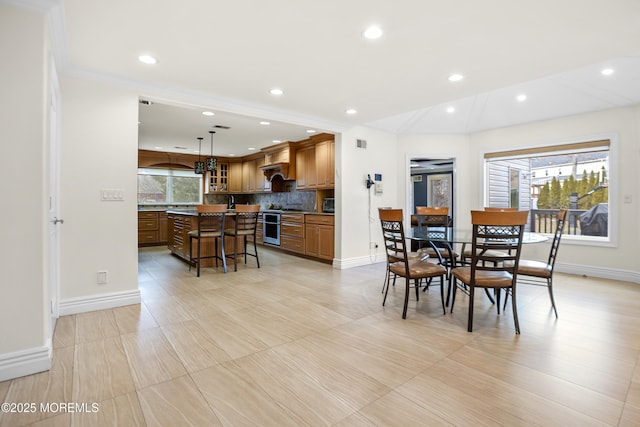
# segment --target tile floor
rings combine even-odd
[[[262,269],[257,269],[252,258],[235,273],[204,269],[201,278],[161,247],[139,250],[139,283],[143,304],[62,317],[58,322],[54,339],[54,359],[51,371],[0,383],[0,402],[98,402],[98,412],[0,414],[0,426],[157,426],[394,426],[443,425],[640,426],[640,285],[557,274],[556,295],[560,319],[553,317],[545,288],[526,286],[519,287],[519,311],[522,335],[515,335],[511,310],[499,316],[484,295],[477,295],[473,334],[466,331],[468,296],[459,293],[454,313],[441,314],[438,287],[422,294],[419,303],[411,296],[407,319],[402,321],[403,284],[392,289],[385,308],[380,305],[384,263],[345,270],[260,247]]]

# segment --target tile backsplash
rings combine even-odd
[[[262,209],[267,209],[272,205],[275,207],[286,209],[296,209],[306,211],[316,211],[316,191],[296,191],[294,182],[291,191],[268,193],[246,194],[234,194],[235,204],[260,204]],[[208,194],[204,196],[206,204],[228,203],[229,194]]]

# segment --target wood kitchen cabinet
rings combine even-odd
[[[256,174],[257,168],[255,159],[251,160],[247,160],[242,162],[242,191],[247,193],[256,191]]]
[[[229,189],[229,163],[224,163],[218,162],[217,166],[217,170],[213,172],[207,171],[205,175],[205,194],[222,193],[227,193]]]
[[[167,219],[166,212],[152,211],[142,211],[138,213],[138,247],[163,245],[167,243]]]
[[[229,168],[228,191],[231,193],[238,193],[243,191],[242,187],[243,183],[243,162],[233,162],[229,164]]]
[[[335,166],[335,143],[333,140],[327,141],[320,142],[315,145],[315,162],[317,181],[317,188],[333,188],[335,184],[334,172]]]
[[[286,250],[303,254],[305,253],[305,226],[304,221],[305,215],[302,213],[281,213],[280,248]]]
[[[334,255],[334,215],[307,214],[305,217],[305,255],[327,260],[332,260]]]
[[[267,192],[271,191],[271,183],[266,177],[261,167],[265,165],[266,160],[264,156],[256,159],[255,168],[255,190],[258,192]]]
[[[317,186],[316,161],[316,148],[312,146],[296,150],[296,188],[299,190],[304,190],[315,189]]]

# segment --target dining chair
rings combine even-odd
[[[197,277],[200,277],[201,260],[207,258],[215,258],[216,262],[216,267],[218,267],[218,260],[222,260],[224,272],[227,273],[227,268],[224,241],[224,235],[225,219],[227,208],[227,204],[216,204],[212,205],[198,205],[197,210],[198,215],[197,224],[197,229],[192,230],[188,233],[189,237],[189,271],[194,263],[197,269]],[[213,255],[207,256],[201,256],[201,252],[202,240],[213,239],[214,243],[214,250]],[[192,256],[194,238],[196,241],[197,252],[196,259]],[[218,240],[220,240],[220,256],[218,253]]]
[[[559,210],[556,216],[556,227],[548,258],[546,262],[542,261],[523,259],[519,261],[517,270],[518,278],[518,284],[529,284],[546,286],[548,290],[550,299],[556,318],[558,317],[556,306],[553,293],[553,275],[556,258],[563,232],[568,213],[568,210]],[[506,305],[509,293],[507,293],[507,299],[505,299],[505,307]],[[505,263],[510,264],[511,260]],[[545,279],[542,281],[537,279]]]
[[[418,227],[422,227],[428,229],[444,229],[450,225],[449,211],[449,207],[438,207],[416,206],[416,211]],[[433,258],[438,258],[440,262],[448,266],[453,266],[455,259],[460,255],[449,246],[445,244],[436,244],[432,243],[427,247],[419,248],[417,253],[426,254]]]
[[[225,229],[225,235],[233,238],[234,245],[233,250],[233,255],[226,256],[234,259],[234,271],[237,271],[237,259],[238,255],[244,255],[244,263],[247,264],[247,255],[256,257],[257,267],[260,268],[259,260],[257,251],[256,240],[257,221],[260,209],[260,205],[236,205],[235,210],[235,224],[233,228]],[[247,238],[251,236],[253,239],[253,253],[247,253]],[[239,253],[237,249],[238,245],[238,239],[242,239],[243,251]]]
[[[514,212],[519,210],[518,208],[506,207],[484,207],[484,211],[489,212]],[[471,260],[471,249],[466,249],[466,245],[463,245],[462,250],[462,255],[461,260],[463,264],[468,264]],[[502,255],[501,251],[497,251],[489,254],[493,255],[497,258],[501,257]]]
[[[473,231],[471,259],[471,264],[467,266],[456,267],[452,271],[454,279],[453,295],[451,305],[452,313],[458,288],[457,281],[464,283],[469,294],[468,325],[468,332],[472,332],[475,288],[494,289],[496,293],[498,315],[500,311],[500,289],[510,289],[512,296],[512,308],[516,333],[520,333],[517,311],[516,298],[516,283],[518,264],[521,251],[523,230],[527,221],[528,211],[493,212],[489,211],[471,211]],[[496,258],[494,251],[502,252],[502,256]],[[503,262],[512,260],[511,264]]]
[[[384,293],[387,288],[392,282],[395,287],[396,275],[391,272],[390,267],[389,259],[387,256],[387,263],[384,281],[381,293]],[[413,252],[408,252],[408,257],[410,261],[425,261],[429,258],[428,254],[422,254],[417,252],[411,251]],[[393,208],[389,207],[379,207],[379,211],[381,209],[387,210]]]
[[[390,273],[405,278],[405,293],[403,313],[402,318],[405,320],[408,306],[408,301],[412,279],[416,295],[416,300],[419,300],[419,295],[420,279],[426,279],[430,280],[435,277],[440,277],[440,290],[443,313],[445,313],[444,294],[444,278],[447,272],[446,268],[436,263],[418,260],[410,260],[408,255],[407,246],[407,240],[404,232],[403,217],[403,213],[402,209],[379,209],[379,215],[381,223],[384,245],[387,257],[388,267]],[[383,301],[383,307],[387,298],[389,287],[388,282]]]

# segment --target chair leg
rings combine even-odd
[[[223,233],[220,239],[221,239],[221,254],[223,266],[224,273],[228,272],[227,271],[227,267],[225,249],[224,239],[224,235]]]
[[[516,296],[516,288],[512,286],[511,290],[512,298],[512,308],[516,333],[516,334],[520,334],[519,322],[517,313]]]
[[[200,257],[201,253],[201,238],[198,238],[197,241],[197,261],[196,259],[197,267],[197,277],[200,277],[200,267],[201,261]]]
[[[408,301],[410,290],[410,281],[409,276],[405,277],[406,286],[405,295],[404,306],[402,318],[406,320],[406,314],[408,306]]]
[[[256,241],[256,237],[254,233],[253,246],[254,244],[254,249],[257,265],[258,268],[260,268],[260,265],[258,255]]]
[[[495,296],[496,294],[496,299],[497,313],[499,316],[500,312],[500,300],[501,290],[500,288],[496,288],[494,291]]]
[[[451,305],[450,314],[451,312],[452,314],[455,301],[455,299],[457,292],[457,280],[454,276],[453,279],[453,285],[451,301]]]
[[[243,236],[244,260],[245,266],[247,263],[247,235]]]
[[[445,280],[445,276],[441,276],[440,278],[441,282],[440,290],[442,307],[443,309],[443,315],[446,314],[445,305],[444,292]]]
[[[495,300],[493,298],[490,294],[488,288],[485,288],[485,293],[493,305],[494,303],[495,305]]]
[[[419,301],[419,291],[421,283],[421,279],[414,279],[414,285],[416,296],[416,300]]]
[[[390,271],[388,271],[389,273],[389,280],[387,280],[386,285],[386,291],[384,286],[383,285],[384,295],[383,302],[382,304],[384,307],[388,293],[390,281]]]
[[[558,316],[554,298],[552,284],[552,277],[549,277],[547,280],[549,294],[552,305],[556,318],[558,318]]]
[[[469,288],[469,300],[468,321],[468,332],[472,332],[473,324],[474,299],[474,286],[470,285]]]
[[[214,256],[216,263],[216,268],[218,268],[218,242],[217,238],[214,237]]]
[[[385,273],[385,277],[383,282],[383,286],[381,292],[382,293],[384,293],[387,286],[388,286],[390,278],[390,271],[388,265],[387,265]]]
[[[233,258],[234,262],[234,271],[237,271],[237,242],[238,236],[234,236],[234,254]],[[224,236],[222,236],[222,239],[224,239]]]

